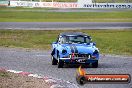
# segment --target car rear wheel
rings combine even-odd
[[[92,63],[92,67],[95,68],[99,67],[98,66],[98,61],[94,62],[96,63]]]
[[[57,65],[57,60],[52,56],[51,55],[52,65]]]
[[[63,68],[64,62],[58,58],[58,68]]]

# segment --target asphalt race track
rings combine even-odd
[[[128,84],[86,84],[83,86],[78,85],[75,78],[77,67],[71,66],[66,66],[63,68],[57,68],[57,66],[55,66],[51,65],[50,52],[50,51],[31,50],[22,49],[8,48],[7,48],[0,48],[0,67],[8,69],[17,70],[26,71],[43,75],[48,76],[46,75],[50,76],[68,81],[69,81],[76,84],[79,88],[132,88],[132,82]],[[98,74],[96,73],[103,74],[130,74],[132,77],[132,68],[131,70],[132,64],[132,57],[126,56],[108,55],[102,55],[100,56],[99,67],[97,68],[85,68],[88,74]]]
[[[56,30],[61,29],[59,30],[69,29],[73,29],[71,30],[78,29],[131,29],[132,27],[132,22],[0,22],[0,29],[16,29],[31,30],[50,30],[48,29],[52,30]]]

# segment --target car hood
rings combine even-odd
[[[63,44],[62,47],[64,47],[68,52],[69,53],[75,53],[86,54],[90,53],[88,54],[92,54],[95,49],[93,46],[85,44]]]

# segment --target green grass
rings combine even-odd
[[[3,47],[19,47],[26,48],[43,49],[43,50],[50,49],[51,47],[51,43],[56,40],[58,34],[65,31],[56,30],[52,31],[51,30],[43,31],[41,29],[41,31],[21,30],[0,30],[0,46]],[[73,30],[75,31],[79,31],[84,32],[92,36],[93,40],[93,41],[97,43],[97,47],[99,48],[101,53],[112,54],[130,55],[132,55],[132,34],[132,30]]]
[[[132,12],[131,10],[127,11],[108,12],[45,12],[48,10],[50,9],[42,9],[38,8],[34,9],[30,8],[32,9],[27,8],[29,9],[23,8],[0,8],[0,22],[132,22]]]
[[[77,2],[77,0],[53,0],[55,2]],[[43,0],[41,1],[51,2],[53,1],[51,0]],[[37,1],[38,0],[36,0],[36,1]]]

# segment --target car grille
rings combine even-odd
[[[90,59],[91,58],[91,54],[78,54],[74,53],[74,55],[72,54],[70,54],[70,58],[79,59]]]

